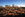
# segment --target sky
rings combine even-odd
[[[12,5],[12,4],[16,5],[20,7],[21,5],[21,7],[25,7],[25,0],[0,0],[0,5],[4,6],[7,5]]]

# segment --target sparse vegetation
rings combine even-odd
[[[3,14],[5,16],[5,13],[7,15],[10,12],[10,13],[13,13],[17,15],[17,12],[19,14],[19,13],[21,14],[20,12],[22,12],[25,13],[22,11],[23,9],[22,8],[19,8],[19,7],[17,8],[17,7],[10,7],[8,6],[8,7],[6,6],[6,7],[0,7],[0,11],[2,13],[1,11],[3,11]],[[5,8],[7,8],[6,10]],[[25,8],[24,8],[25,9]],[[12,9],[12,10],[11,10]],[[21,9],[22,9],[22,10]],[[10,11],[11,11],[11,12]],[[14,12],[15,12],[15,13]]]

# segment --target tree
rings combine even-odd
[[[5,5],[5,7],[8,7],[8,5]]]
[[[12,7],[14,7],[14,4],[12,4]]]
[[[3,6],[0,6],[1,9]]]
[[[25,7],[22,7],[22,9],[25,9]]]

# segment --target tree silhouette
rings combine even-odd
[[[5,7],[8,7],[8,5],[5,5]]]

